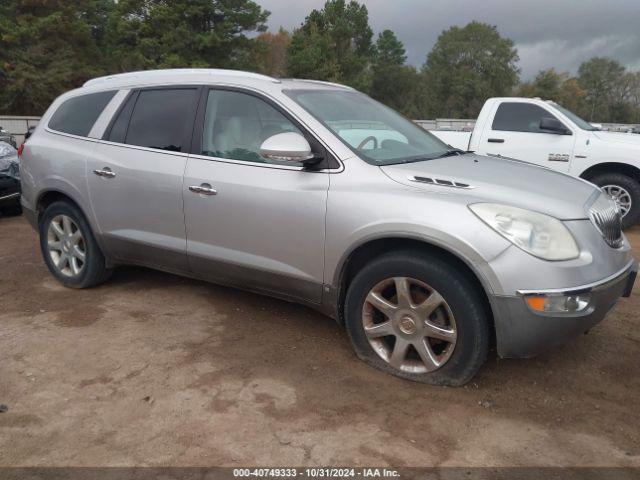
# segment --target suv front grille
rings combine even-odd
[[[601,233],[606,243],[613,248],[618,248],[622,246],[623,241],[621,221],[621,215],[619,207],[615,201],[607,195],[603,193],[592,206],[589,212],[591,220],[596,227]]]

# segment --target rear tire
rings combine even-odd
[[[626,229],[634,225],[640,221],[640,182],[633,178],[623,174],[615,173],[603,173],[595,176],[590,181],[609,193],[618,194],[620,199],[620,205],[625,204],[628,210],[622,219],[622,228]]]
[[[90,227],[83,214],[75,205],[65,201],[57,201],[48,206],[43,213],[39,223],[40,245],[44,260],[51,273],[59,282],[68,287],[75,288],[87,288],[103,283],[111,276],[112,270],[106,267],[105,258],[97,243]]]
[[[488,314],[477,285],[467,277],[467,273],[434,255],[405,251],[386,254],[373,260],[357,273],[348,288],[344,307],[346,328],[353,347],[358,357],[371,366],[405,379],[436,385],[460,386],[468,382],[477,372],[486,360],[491,339]],[[406,353],[395,353],[397,341],[403,350],[408,342]],[[389,304],[378,303],[381,296]],[[434,304],[440,305],[435,309],[430,308]],[[408,295],[397,292],[409,291]],[[405,287],[403,278],[408,280]],[[394,305],[390,310],[388,304]]]

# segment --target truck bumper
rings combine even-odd
[[[601,321],[615,305],[620,297],[630,295],[638,269],[637,263],[634,259],[631,264],[615,274],[592,284],[563,289],[527,291],[521,292],[514,296],[495,296],[491,298],[494,314],[498,354],[502,357],[515,358],[525,358],[534,356],[546,350],[563,344],[573,337],[586,332]],[[528,294],[545,295],[555,295],[562,294],[571,295],[590,294],[589,304],[583,310],[573,313],[554,313],[533,311],[527,304],[525,298]]]

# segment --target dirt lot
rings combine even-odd
[[[120,269],[106,286],[79,292],[62,288],[50,277],[40,257],[35,234],[23,218],[0,218],[0,402],[10,409],[0,415],[0,466],[249,465],[303,465],[482,466],[486,465],[613,466],[640,466],[640,288],[588,335],[580,337],[566,347],[532,360],[499,360],[492,357],[474,383],[464,388],[438,388],[402,381],[369,368],[356,359],[342,330],[331,320],[301,306],[144,269]],[[640,258],[640,227],[628,233]]]

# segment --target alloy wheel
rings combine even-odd
[[[422,281],[407,277],[392,277],[384,280],[375,285],[366,296],[362,312],[362,322],[369,344],[380,357],[394,368],[407,373],[423,373],[435,371],[440,368],[450,359],[457,341],[457,330],[454,316],[448,304],[440,293]]]
[[[56,269],[63,275],[69,277],[75,277],[81,274],[84,268],[86,259],[86,245],[81,231],[75,222],[68,215],[57,215],[51,221],[48,227],[47,234],[47,249],[51,260]]]
[[[631,194],[627,190],[622,187],[618,185],[606,185],[602,187],[603,191],[615,200],[619,207],[622,217],[626,216],[632,208],[632,201]]]

